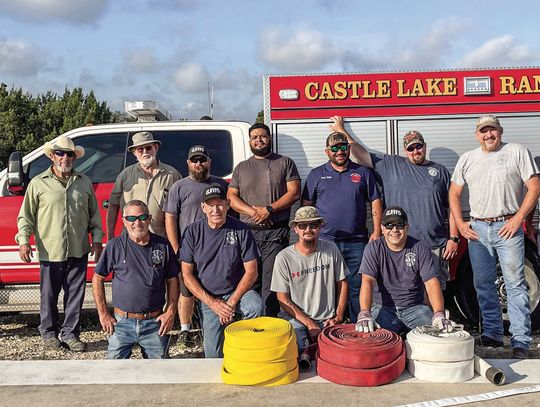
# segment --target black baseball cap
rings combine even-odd
[[[202,201],[205,202],[210,199],[215,198],[219,198],[223,200],[225,200],[227,194],[225,188],[224,188],[220,185],[215,184],[217,185],[212,185],[206,188],[203,192],[203,197]]]
[[[196,156],[202,156],[208,159],[209,157],[206,147],[205,147],[201,145],[195,145],[190,148],[188,152],[188,160]]]
[[[401,207],[397,206],[390,206],[383,212],[381,224],[385,225],[389,223],[396,223],[407,224],[408,220],[407,216],[405,212]]]

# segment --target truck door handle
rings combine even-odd
[[[109,201],[110,200],[106,199],[102,201],[102,207],[104,208],[108,208],[109,206]]]

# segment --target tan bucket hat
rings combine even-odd
[[[134,134],[133,133],[132,140],[133,144],[132,145],[128,147],[128,151],[132,152],[134,148],[145,145],[157,143],[159,145],[161,145],[161,141],[154,139],[153,135],[151,132],[143,131],[142,132],[138,132]]]
[[[70,151],[75,153],[76,158],[80,158],[84,156],[85,152],[84,148],[81,146],[76,146],[72,140],[72,139],[65,136],[61,136],[56,139],[52,141],[44,143],[43,149],[44,153],[48,156],[56,150],[65,151]]]
[[[316,208],[312,206],[305,206],[301,207],[296,211],[295,216],[289,223],[289,227],[291,228],[295,227],[297,223],[319,221],[324,222],[324,219],[318,215]]]

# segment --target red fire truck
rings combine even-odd
[[[264,116],[274,135],[274,148],[280,153],[294,158],[303,180],[313,167],[320,165],[328,159],[323,150],[329,130],[330,116],[337,115],[344,117],[347,131],[370,151],[402,155],[401,139],[408,130],[418,130],[424,135],[428,148],[428,158],[445,166],[452,172],[460,155],[479,146],[474,138],[475,122],[480,114],[492,113],[498,115],[504,128],[503,141],[521,143],[528,147],[538,163],[540,156],[540,68],[508,68],[500,69],[432,71],[285,75],[269,75],[264,77]],[[478,309],[466,243],[462,240],[459,257],[451,265],[452,289],[447,291],[464,315],[473,320],[479,320]],[[531,311],[533,326],[540,327],[540,263],[536,245],[527,239],[526,254],[526,278],[529,286]],[[506,292],[500,272],[497,281],[503,314],[507,318]],[[465,193],[463,206],[468,217],[468,197]]]

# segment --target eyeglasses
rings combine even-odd
[[[269,135],[265,134],[261,134],[263,135],[253,135],[249,137],[250,141],[255,141],[253,140],[260,139],[267,140],[269,139]]]
[[[71,151],[54,150],[54,154],[59,157],[63,157],[66,155],[70,158],[76,157],[75,156],[75,152]]]
[[[416,144],[414,144],[407,147],[406,149],[408,152],[412,152],[416,150],[421,150],[424,146],[424,144],[418,143]]]
[[[318,229],[320,226],[320,222],[312,222],[308,223],[298,223],[297,226],[300,230],[305,230],[309,227],[312,230]]]
[[[341,144],[339,145],[335,145],[330,147],[329,149],[333,152],[335,153],[339,151],[347,151],[347,150],[349,146],[348,144]]]
[[[151,151],[154,147],[153,143],[152,145],[141,146],[136,148],[136,152]]]
[[[397,227],[397,230],[402,230],[405,228],[406,224],[400,223],[388,223],[383,226],[388,230],[393,230],[395,226],[396,229]]]
[[[137,216],[133,215],[130,215],[124,216],[124,220],[125,219],[129,222],[134,222],[137,220],[139,220],[143,222],[147,220],[148,219],[150,215],[148,214],[142,214]]]
[[[192,163],[196,163],[198,162],[202,164],[206,163],[208,159],[206,157],[202,157],[203,156],[199,157],[194,157],[190,158],[190,162]]]

